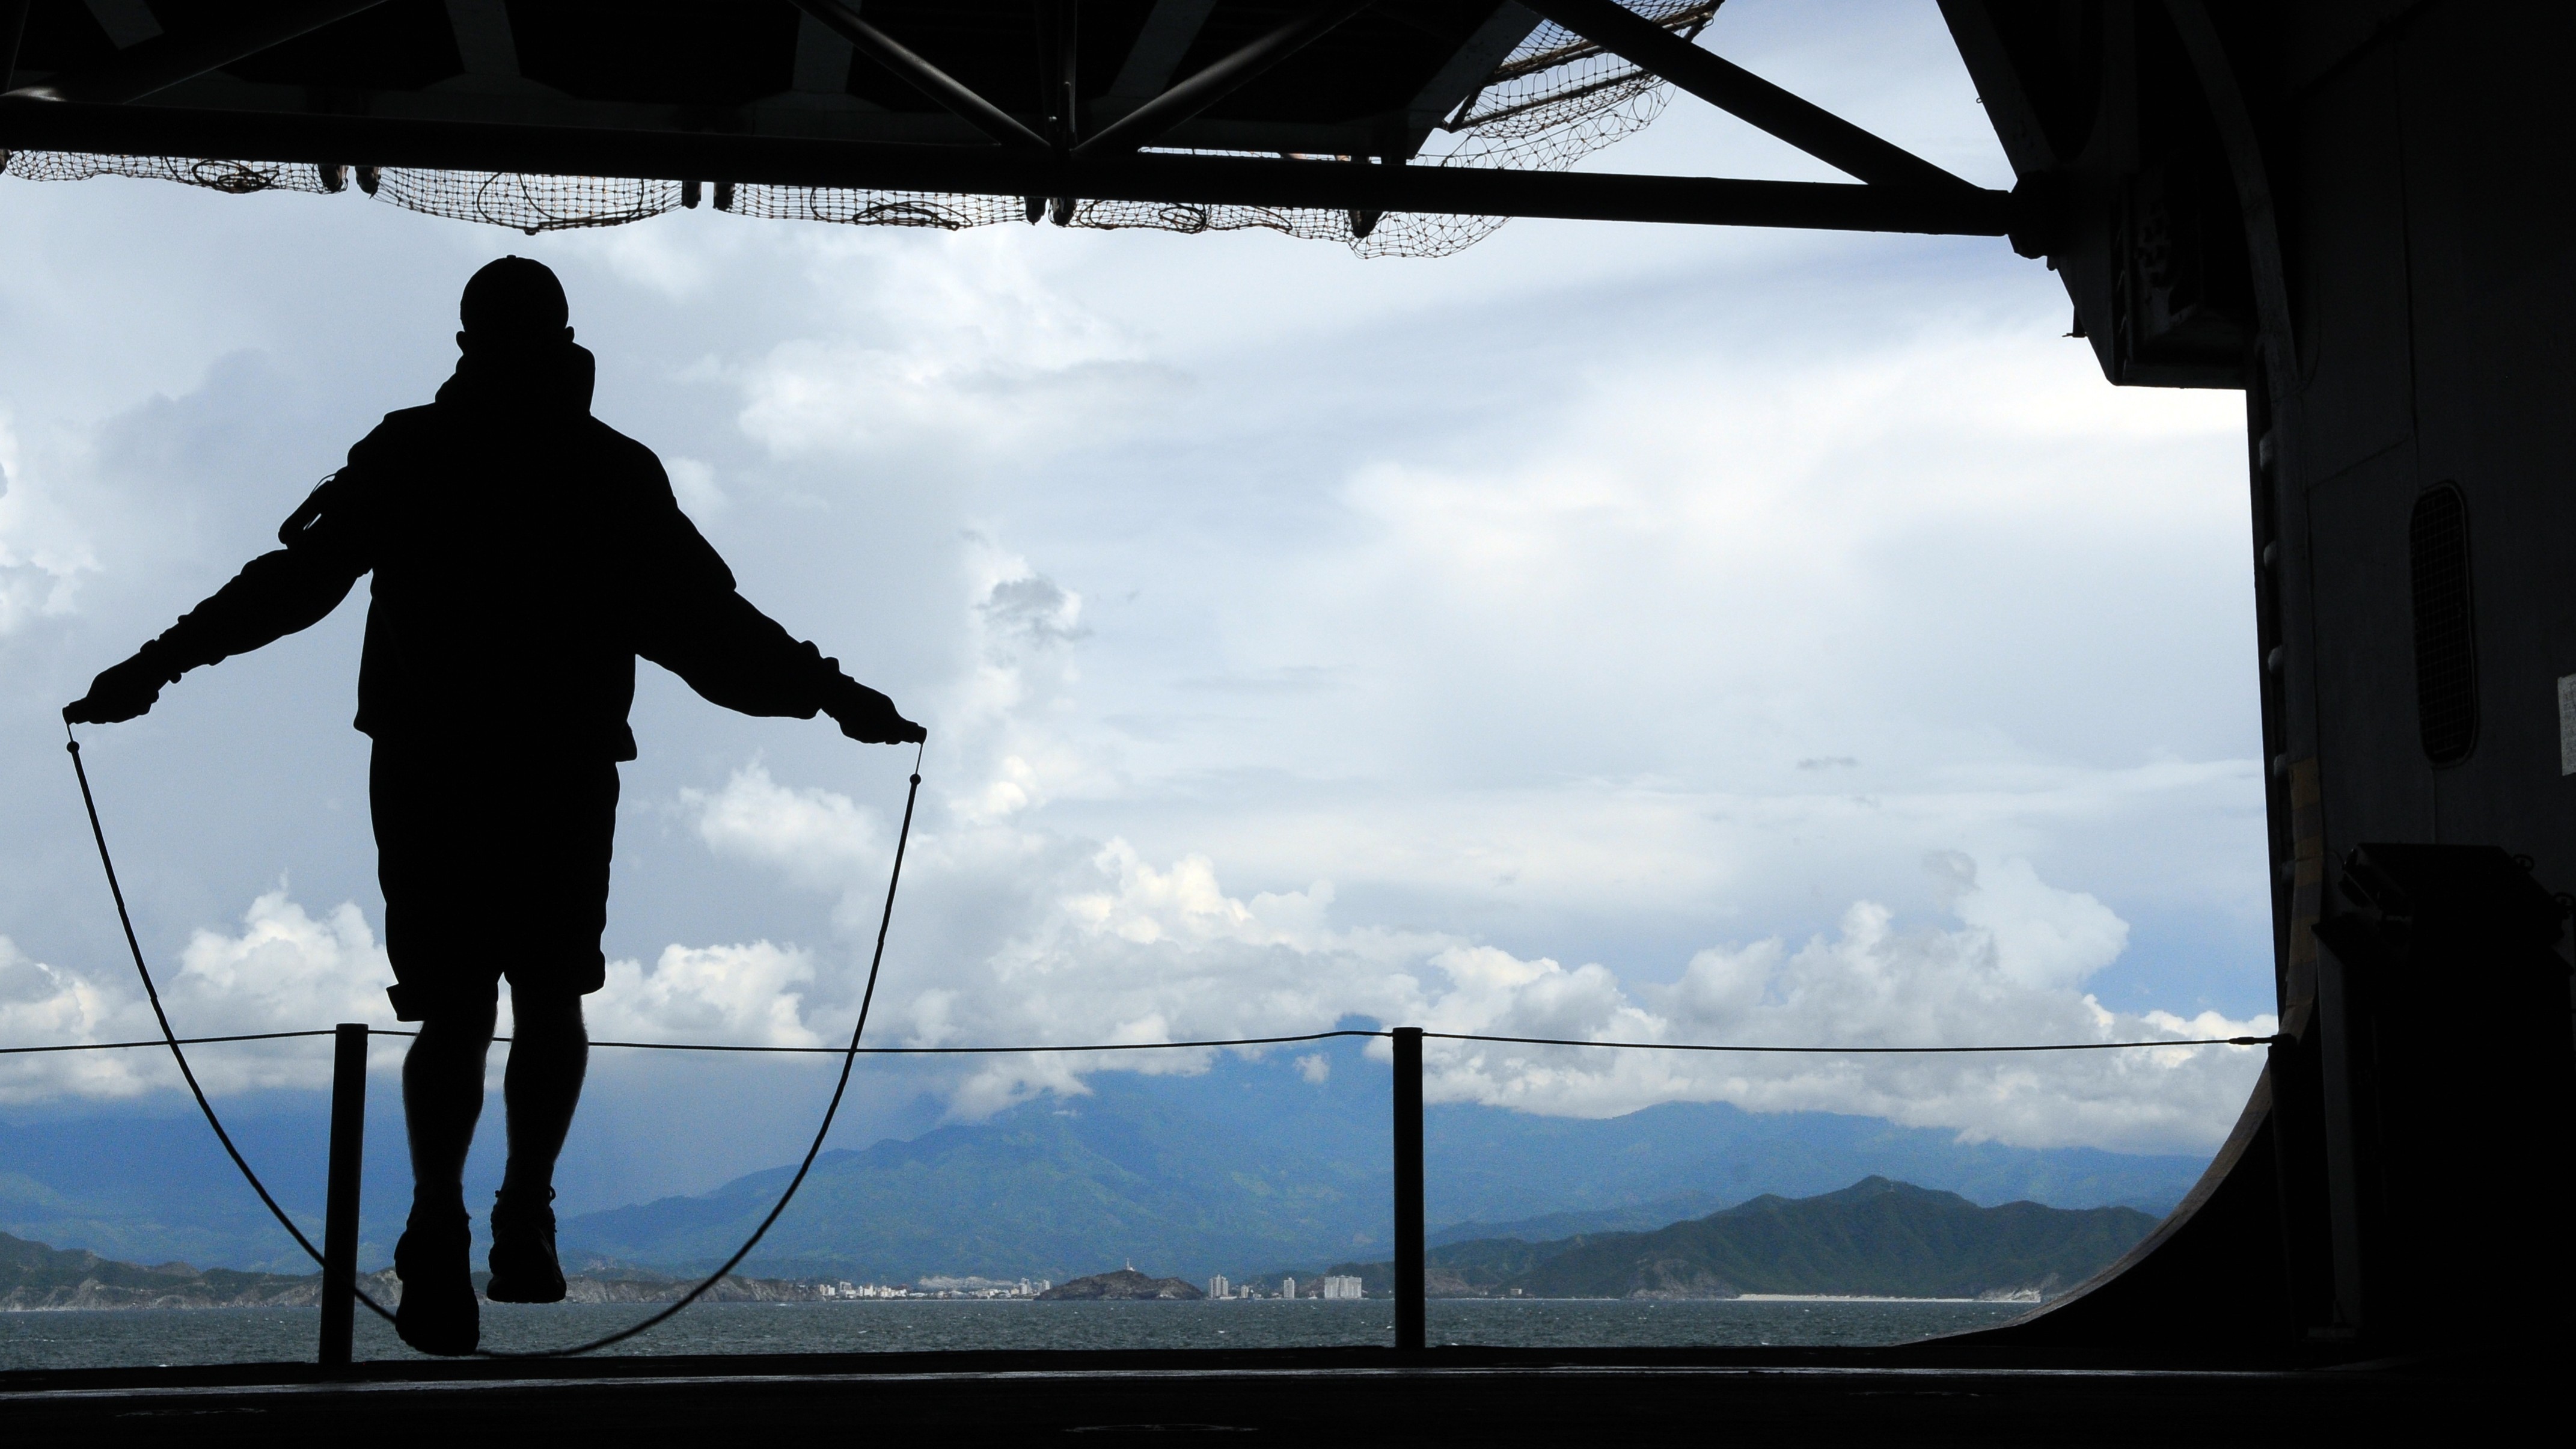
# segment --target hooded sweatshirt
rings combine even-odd
[[[655,454],[588,415],[595,360],[569,341],[530,349],[469,352],[431,405],[390,413],[280,527],[281,549],[261,556],[144,650],[169,675],[256,648],[326,617],[363,574],[374,574],[355,725],[381,743],[474,749],[498,745],[625,761],[637,756],[628,716],[638,655],[671,669],[708,700],[748,714],[811,718],[842,679],[837,663],[790,635],[741,596],[729,569],[681,510]]]

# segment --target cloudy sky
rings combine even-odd
[[[872,1037],[887,1043],[1138,1040],[1315,1030],[1351,1019],[1545,1036],[1832,1044],[2085,1040],[2269,1030],[2268,951],[2238,396],[2111,389],[2067,330],[2064,292],[2001,242],[1518,222],[1455,259],[1382,261],[1270,234],[1180,236],[1004,226],[951,235],[676,213],[618,230],[525,237],[346,196],[226,196],[153,182],[0,183],[0,1044],[149,1035],[61,753],[61,702],[229,575],[383,412],[424,401],[452,364],[455,293],[476,265],[512,250],[555,265],[602,371],[596,413],[654,449],[754,600],[931,726],[921,815]],[[188,1032],[391,1020],[352,698],[362,600],[315,629],[183,681],[145,721],[89,731],[87,748],[141,930]],[[809,723],[728,716],[647,665],[625,793],[600,1035],[811,1044],[847,1033],[910,760]],[[2257,1063],[2241,1050],[1909,1062],[1486,1051],[1441,1056],[1434,1096],[1596,1116],[1683,1097],[1867,1113],[2027,1144],[2205,1151],[2234,1119]],[[1931,5],[1738,0],[1709,38],[1729,55],[1982,182],[2011,179]],[[607,1196],[690,1189],[778,1158],[808,1129],[811,1071],[605,1060],[583,1133],[631,1149]],[[871,1075],[846,1136],[973,1115],[1132,1061],[1016,1061]],[[1818,166],[1687,100],[1590,167],[1825,178]],[[0,1104],[17,1114],[169,1101],[166,1068],[138,1052],[0,1063]],[[223,1091],[314,1086],[323,1053],[303,1046],[206,1054]]]

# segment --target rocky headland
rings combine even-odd
[[[1201,1289],[1181,1279],[1151,1277],[1130,1267],[1112,1272],[1076,1278],[1036,1295],[1040,1301],[1180,1301],[1203,1299],[1205,1295]]]

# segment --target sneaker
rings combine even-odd
[[[415,1212],[395,1248],[395,1269],[404,1286],[394,1319],[398,1334],[406,1344],[423,1353],[444,1356],[470,1355],[479,1344],[479,1309],[470,1271],[470,1225],[466,1214],[459,1209],[452,1218]]]
[[[490,1217],[491,1245],[488,1257],[490,1275],[485,1292],[490,1301],[533,1304],[563,1302],[567,1289],[555,1248],[556,1219],[550,1205],[555,1193],[549,1187],[542,1201],[520,1201],[506,1193],[498,1194]]]

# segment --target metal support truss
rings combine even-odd
[[[1365,9],[1373,0],[1327,0],[1312,6],[1279,27],[1223,57],[1141,105],[1074,149],[1078,156],[1103,157],[1143,148]]]
[[[1936,190],[1976,190],[1973,184],[1675,35],[1611,0],[1518,0],[1527,8],[1857,179],[1874,185]]]
[[[14,74],[28,14],[32,6],[32,0],[0,0],[0,94],[14,87]]]
[[[791,0],[797,7],[848,39],[860,51],[1005,147],[1047,149],[1048,141],[997,106],[861,18],[856,6],[841,0]]]
[[[1077,71],[1079,0],[1037,0],[1040,110],[1049,144],[1058,151],[1069,150],[1080,137],[1080,109]],[[1076,203],[1073,197],[1057,196],[1049,198],[1027,197],[1029,221],[1048,214],[1058,226],[1069,224]]]
[[[1966,185],[1937,190],[1844,184],[1575,173],[1149,154],[1093,158],[1043,148],[851,142],[734,135],[423,121],[339,115],[282,115],[168,107],[105,106],[0,98],[0,147],[338,164],[366,156],[367,165],[672,179],[719,176],[743,183],[1362,211],[1535,217],[1991,236],[2006,235],[2015,216],[2014,196]]]
[[[262,16],[218,31],[184,35],[163,34],[122,51],[94,69],[56,77],[14,93],[42,100],[115,104],[134,101],[237,62],[382,4],[384,0],[310,0],[276,8]]]

